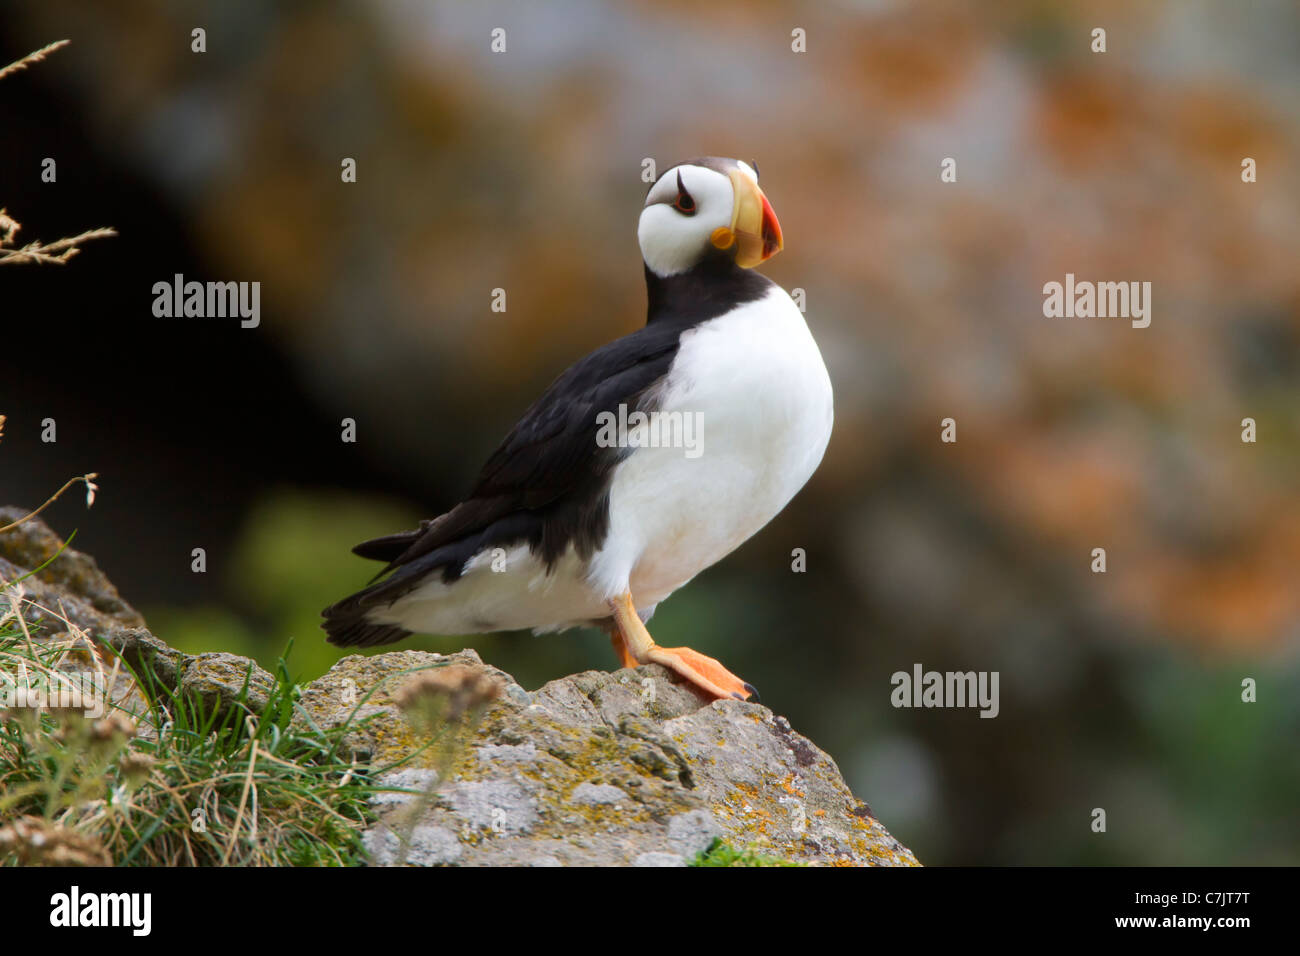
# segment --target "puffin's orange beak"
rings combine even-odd
[[[737,246],[736,263],[745,269],[755,267],[783,249],[783,239],[779,223],[771,205],[751,174],[738,167],[730,172],[735,198],[731,227]]]

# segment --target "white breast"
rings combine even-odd
[[[596,591],[609,598],[629,587],[639,609],[648,609],[744,542],[779,513],[819,465],[831,433],[833,416],[832,389],[824,363],[801,313],[784,290],[773,284],[767,295],[683,334],[678,354],[660,395],[660,411],[695,416],[701,427],[698,451],[674,447],[639,447],[616,471],[610,491],[610,533],[603,548],[592,560],[588,578]]]

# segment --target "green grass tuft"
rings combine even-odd
[[[228,865],[347,866],[365,862],[359,834],[374,818],[366,772],[340,756],[342,737],[356,727],[345,725],[324,732],[307,721],[293,725],[299,692],[281,659],[267,705],[258,714],[247,704],[247,687],[230,707],[209,706],[160,683],[151,672],[133,674],[150,705],[146,714],[109,713],[98,720],[73,712],[13,708],[0,712],[0,865],[83,862],[157,866]],[[0,672],[52,673],[68,645],[33,639],[13,614],[0,625]]]
[[[759,853],[752,848],[737,850],[719,838],[714,840],[708,849],[700,853],[689,865],[695,867],[799,867],[805,864]]]

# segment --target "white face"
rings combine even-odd
[[[649,192],[638,226],[638,239],[645,263],[653,272],[662,277],[686,271],[698,262],[710,248],[712,233],[719,228],[731,226],[736,201],[732,182],[729,176],[706,167],[683,164],[665,171]],[[738,163],[744,170],[758,179],[750,165]]]

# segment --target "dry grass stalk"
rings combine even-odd
[[[115,229],[106,227],[89,230],[74,237],[64,238],[46,245],[38,240],[16,249],[2,248],[13,241],[12,237],[22,226],[6,215],[4,210],[0,208],[0,230],[4,230],[4,235],[0,237],[0,265],[30,263],[63,265],[81,251],[78,244],[97,239],[113,237],[118,235]]]
[[[10,248],[21,225],[0,208],[0,265],[33,263],[63,265],[80,252],[80,244],[97,239],[117,236],[117,232],[111,228],[98,228],[86,231],[77,236],[60,239],[46,245],[37,240],[19,248]],[[65,39],[50,44],[0,69],[0,80],[44,60],[46,56],[68,45],[70,41]]]
[[[50,44],[23,57],[0,70],[0,79],[23,70],[33,64],[43,61],[47,55],[68,45],[71,40],[64,39]]]
[[[37,515],[61,496],[69,487],[78,482],[84,482],[87,487],[87,507],[92,507],[98,487],[93,480],[99,476],[95,471],[87,474],[70,479],[42,505],[34,511],[19,520],[0,528],[0,534],[9,531],[28,520]],[[0,428],[3,424],[3,417],[0,415]]]

